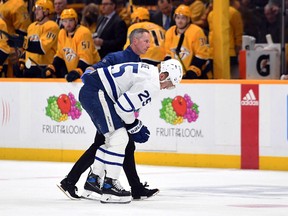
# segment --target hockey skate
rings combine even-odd
[[[66,196],[72,200],[78,200],[82,197],[79,197],[76,193],[78,190],[76,186],[67,180],[67,178],[65,178],[60,182],[59,186],[57,183],[57,186]]]
[[[149,198],[153,196],[154,196],[160,192],[159,189],[155,188],[157,189],[148,189],[149,186],[146,181],[144,185],[142,184],[138,186],[134,187],[131,188],[131,189],[133,200],[141,200]]]
[[[118,180],[117,179],[113,179],[106,177],[105,176],[102,192],[103,193],[100,200],[101,203],[122,203],[120,204],[130,203],[132,198],[130,192],[125,190],[124,189],[120,184]]]
[[[99,176],[92,173],[89,173],[89,174],[86,181],[84,186],[84,190],[81,196],[82,197],[87,199],[98,200],[100,199],[100,195],[102,195],[102,189],[101,191],[102,183],[101,179]]]

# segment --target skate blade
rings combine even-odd
[[[86,190],[84,190],[81,196],[81,198],[87,199],[90,200],[94,200],[99,201],[101,197],[101,195],[99,195],[99,194],[92,191]]]
[[[100,201],[101,203],[105,203],[126,204],[131,202],[132,198],[131,196],[117,196],[109,194],[103,194],[101,197]]]
[[[71,196],[68,192],[63,189],[60,185],[56,184],[57,186],[69,199],[74,200],[82,200],[80,198],[76,198]]]

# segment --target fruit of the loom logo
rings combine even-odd
[[[46,111],[46,115],[50,117],[51,119],[56,121],[59,122],[68,120],[68,117],[72,118],[72,120],[78,119],[81,115],[82,111],[82,108],[80,102],[75,100],[75,99],[74,95],[70,92],[69,91],[68,95],[64,94],[62,94],[58,97],[54,96],[50,96],[47,100],[48,106],[47,104]]]
[[[174,125],[183,123],[184,119],[186,119],[189,123],[194,122],[198,119],[199,114],[198,105],[192,101],[189,95],[185,94],[183,98],[182,96],[177,96],[173,99],[169,98],[165,98],[162,102],[162,107],[160,110],[160,118],[164,119],[166,122]]]

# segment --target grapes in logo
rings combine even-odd
[[[198,119],[199,115],[198,105],[192,101],[189,95],[185,93],[184,97],[180,96],[173,97],[175,98],[173,99],[169,98],[165,98],[162,102],[162,107],[160,110],[160,118],[164,119],[167,123],[174,125],[183,123],[185,119],[186,119],[188,123],[194,122]]]
[[[54,96],[50,96],[47,100],[48,106],[47,104],[46,111],[46,116],[50,117],[53,120],[59,122],[68,120],[68,116],[69,117],[73,120],[77,119],[81,116],[82,110],[82,108],[80,102],[75,99],[74,95],[70,92],[69,91],[68,95],[64,94],[62,94],[58,97]]]

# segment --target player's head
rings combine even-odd
[[[60,17],[65,30],[68,32],[74,32],[75,29],[77,25],[78,21],[78,16],[76,11],[72,8],[68,9],[64,9]]]
[[[131,20],[132,24],[135,23],[145,21],[149,21],[150,19],[150,15],[148,9],[147,9],[143,7],[139,7],[135,9],[131,15]]]
[[[160,64],[160,79],[161,89],[167,88],[165,89],[170,89],[174,87],[181,82],[183,74],[183,69],[181,64],[178,60],[174,59],[168,59],[170,60],[162,61]]]
[[[178,6],[175,11],[174,16],[175,21],[177,28],[183,29],[187,27],[187,26],[191,21],[191,14],[189,6],[187,6],[183,4],[182,4]]]
[[[41,22],[44,18],[50,16],[48,15],[54,13],[54,8],[53,4],[51,0],[37,0],[33,9],[33,10],[35,13],[36,20]]]

